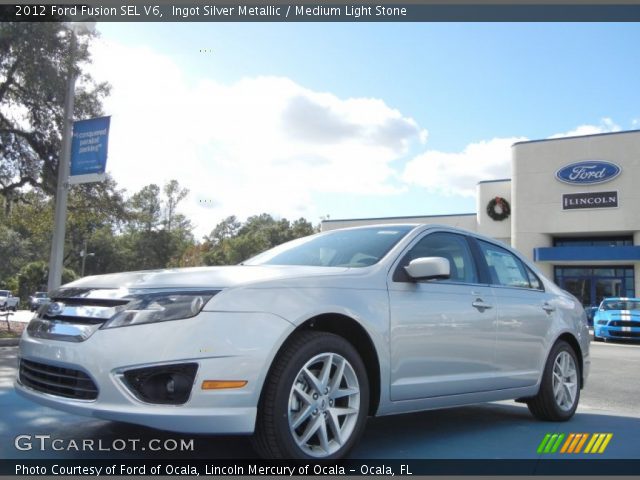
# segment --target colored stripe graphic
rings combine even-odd
[[[547,433],[537,448],[537,453],[541,454],[566,453],[578,454],[582,452],[586,454],[602,454],[605,450],[613,437],[613,433],[596,433],[592,434],[584,433],[555,434],[551,433]],[[582,450],[586,442],[586,449]]]
[[[546,434],[542,441],[539,445],[537,451],[538,454],[540,454],[544,452],[545,445],[546,445],[551,436],[551,434]]]
[[[573,440],[575,436],[575,434],[574,433],[570,433],[565,443],[562,448],[560,453],[565,453]]]
[[[573,453],[580,453],[581,450],[584,444],[589,436],[588,434],[582,434],[582,438],[576,448],[576,451]]]
[[[604,452],[609,443],[613,436],[612,432],[607,434],[606,435],[605,433],[606,437],[600,448],[598,452],[600,454]]]

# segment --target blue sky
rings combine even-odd
[[[171,95],[164,126],[156,118],[164,112],[155,105],[148,107],[149,122],[156,127],[143,136],[159,135],[167,145],[146,159],[143,151],[125,159],[133,151],[131,127],[113,130],[109,163],[117,180],[132,191],[146,183],[181,176],[174,157],[182,155],[169,144],[168,136],[187,147],[181,165],[192,173],[176,179],[192,190],[184,211],[196,219],[199,234],[207,233],[226,214],[248,215],[264,211],[289,218],[304,215],[315,223],[321,215],[339,218],[474,212],[473,185],[480,180],[509,176],[509,145],[518,140],[635,129],[640,118],[637,83],[639,68],[635,51],[640,41],[640,28],[637,24],[387,23],[161,23],[104,23],[98,25],[103,46],[95,52],[96,75],[114,84],[113,99],[106,104],[114,126],[136,117],[138,124],[145,123],[144,108],[130,101],[139,97],[130,78],[135,76],[145,96],[155,89],[159,106]],[[129,175],[132,162],[153,165],[151,175]],[[324,144],[312,133],[319,123],[333,122]],[[375,128],[395,122],[394,130],[379,131],[392,142],[371,147],[378,139]],[[305,189],[268,177],[275,172],[305,185]],[[304,167],[312,156],[317,173],[306,175]],[[259,120],[269,123],[269,134],[262,131]],[[343,175],[356,179],[352,190]],[[295,148],[287,141],[293,128]],[[260,145],[247,149],[254,138]],[[237,182],[238,192],[228,187]],[[363,156],[371,158],[371,169]]]

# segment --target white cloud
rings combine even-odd
[[[246,78],[227,86],[212,79],[189,80],[173,60],[146,47],[129,47],[101,40],[94,45],[94,76],[112,83],[112,93],[105,103],[107,113],[112,115],[108,167],[120,185],[132,193],[148,183],[162,184],[173,177],[191,191],[181,210],[198,225],[198,235],[208,233],[221,218],[233,214],[242,217],[263,212],[290,218],[304,216],[315,222],[320,215],[310,202],[314,192],[342,192],[383,195],[396,193],[402,189],[394,184],[396,173],[389,164],[406,154],[412,141],[426,142],[427,132],[412,119],[386,105],[382,100],[369,98],[342,99],[330,93],[312,91],[287,78],[277,77]]]
[[[581,125],[570,131],[562,133],[557,133],[547,138],[552,139],[567,137],[590,135],[604,133],[617,132],[621,130],[621,127],[614,122],[611,118],[602,118],[599,125],[588,125],[590,124]]]
[[[428,150],[408,161],[401,178],[407,183],[427,188],[431,192],[447,195],[458,195],[466,197],[473,197],[476,193],[476,186],[479,181],[511,177],[511,147],[514,143],[529,140],[525,137],[512,137],[508,138],[496,138],[469,144],[460,152],[443,152],[435,150]],[[554,134],[546,138],[553,139],[620,131],[621,127],[609,118],[603,118],[598,125],[583,124],[567,132]]]
[[[433,150],[429,150],[417,156],[408,162],[401,178],[408,183],[427,188],[429,191],[441,193],[447,195],[458,195],[468,197],[475,197],[477,181],[510,177],[511,145],[516,142],[527,140],[523,137],[512,137],[510,138],[495,138],[491,140],[469,144],[462,152],[444,152]]]

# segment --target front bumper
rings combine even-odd
[[[98,330],[84,342],[70,342],[30,337],[26,329],[20,342],[20,358],[57,367],[70,368],[84,372],[97,384],[98,394],[96,400],[79,400],[41,392],[22,384],[18,377],[14,385],[18,393],[34,401],[53,408],[76,414],[143,425],[166,430],[186,433],[231,434],[247,434],[253,432],[260,393],[268,368],[280,345],[294,328],[290,323],[279,317],[266,313],[201,312],[198,316],[188,319],[110,329]],[[129,369],[188,362],[197,363],[198,369],[188,402],[181,405],[163,405],[146,403],[138,398],[123,381],[121,373]],[[220,390],[201,390],[203,380],[242,380],[248,382],[243,388]]]
[[[594,336],[597,337],[607,339],[628,339],[640,341],[640,327],[620,327],[604,325],[596,325],[594,328]]]

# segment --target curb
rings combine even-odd
[[[0,347],[9,347],[18,346],[20,338],[19,337],[17,338],[4,338],[0,339]]]

